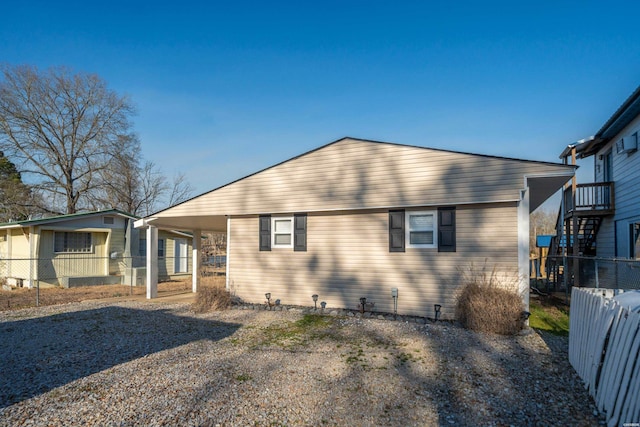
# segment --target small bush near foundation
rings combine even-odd
[[[211,311],[218,311],[228,309],[231,305],[232,300],[229,292],[224,287],[218,286],[204,287],[203,285],[197,292],[196,299],[192,307],[195,312],[201,313]]]
[[[468,272],[463,273],[463,287],[458,297],[456,309],[456,316],[463,326],[472,330],[507,335],[513,335],[517,333],[524,327],[523,306],[522,299],[517,291],[518,278],[517,274],[506,274],[502,276],[496,273],[495,267],[489,274],[485,268],[477,270],[472,267]]]

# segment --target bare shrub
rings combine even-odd
[[[191,308],[198,313],[202,313],[210,311],[215,311],[226,310],[231,306],[232,300],[230,293],[223,287],[219,286],[202,286],[197,292],[196,299]]]
[[[519,277],[517,273],[498,272],[496,267],[488,271],[486,264],[481,268],[477,268],[472,265],[466,270],[462,272],[461,277],[463,287],[457,299],[456,316],[463,326],[471,330],[508,335],[516,334],[524,327],[523,308],[522,300],[518,290]]]

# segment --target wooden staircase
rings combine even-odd
[[[565,269],[563,257],[566,253],[568,258],[566,267],[568,272],[573,272],[573,257],[576,253],[575,243],[577,247],[577,256],[596,257],[597,234],[604,218],[615,214],[614,197],[614,187],[612,182],[605,183],[579,184],[573,193],[571,187],[566,188],[564,192],[564,211],[559,211],[556,227],[556,236],[552,237],[547,262],[547,270],[548,286],[552,283],[555,290],[563,286]],[[567,284],[573,285],[575,274],[569,274]]]

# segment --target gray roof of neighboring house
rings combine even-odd
[[[26,226],[37,225],[55,222],[66,221],[72,219],[83,218],[102,215],[117,215],[136,220],[140,218],[140,217],[115,209],[106,210],[60,215],[42,218],[23,220],[13,221],[5,223],[0,223],[0,228],[9,228]]]
[[[15,221],[4,223],[0,223],[0,229],[6,229],[47,224],[94,216],[107,215],[116,215],[135,220],[141,219],[142,218],[116,209],[109,209],[107,210],[95,211],[61,215],[35,219]],[[169,232],[187,237],[192,237],[192,234],[187,232],[176,230],[171,230],[170,228]]]

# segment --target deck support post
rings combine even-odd
[[[521,191],[520,201],[517,206],[518,230],[518,263],[519,285],[519,292],[523,301],[525,311],[529,312],[529,291],[530,285],[529,262],[529,238],[530,232],[529,227],[530,191],[528,187]]]
[[[573,208],[573,215],[571,220],[572,222],[571,227],[572,231],[571,235],[573,239],[571,244],[573,259],[573,286],[580,286],[580,281],[579,276],[580,266],[578,258],[580,254],[579,231],[579,226],[577,214],[577,202],[576,198],[577,180],[575,173],[572,178],[571,188]],[[576,149],[574,146],[571,151],[571,157],[572,165],[576,165]]]

